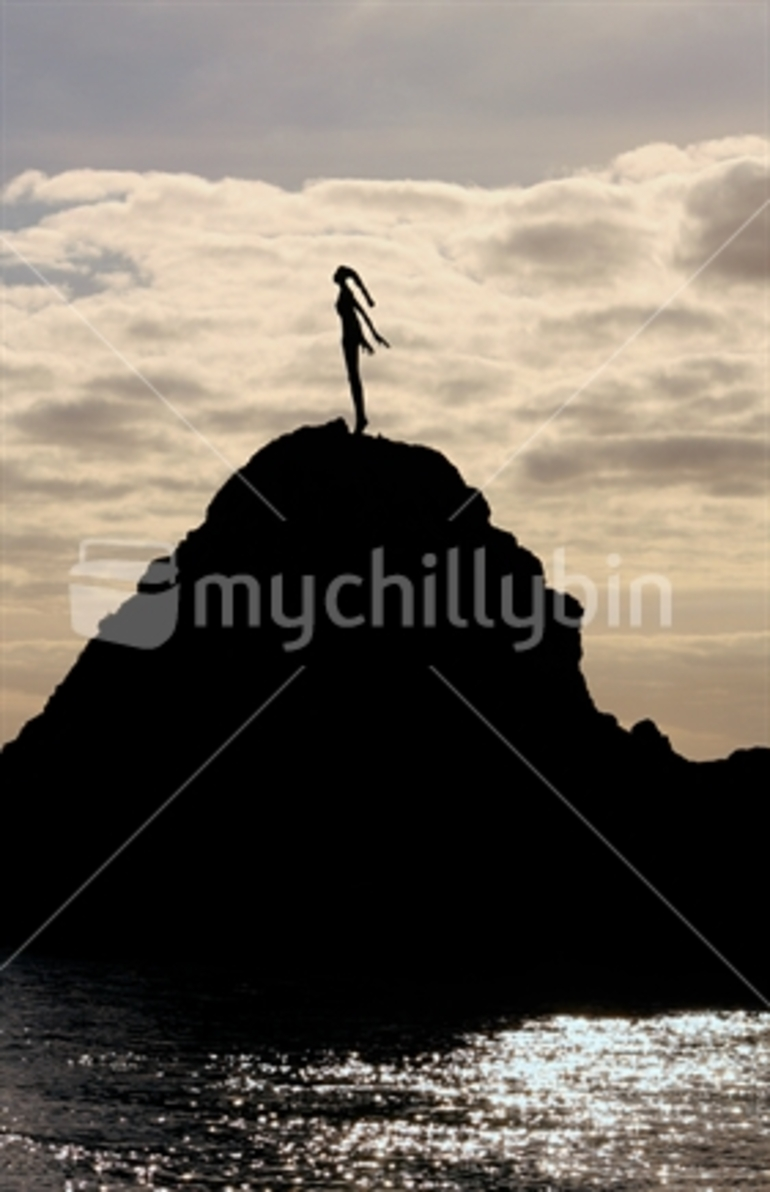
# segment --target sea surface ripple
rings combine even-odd
[[[117,1192],[124,1189],[259,1190],[315,1189],[502,1190],[534,1192],[626,1192],[653,1189],[681,1192],[770,1188],[770,1012],[727,1010],[617,1016],[597,1013],[524,1015],[474,1028],[440,1029],[424,1015],[408,1023],[379,1018],[328,1025],[320,1009],[308,1027],[265,1010],[243,983],[226,993],[197,988],[179,975],[21,958],[0,977],[0,1186],[4,1192]]]

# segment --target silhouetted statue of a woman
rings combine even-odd
[[[360,319],[364,320],[376,342],[385,347],[390,347],[389,343],[377,332],[371,320],[347,284],[352,280],[361,291],[370,307],[374,307],[374,301],[357,272],[346,266],[339,266],[332,278],[340,288],[336,306],[342,325],[342,345],[356,417],[355,433],[362,433],[367,424],[364,407],[363,388],[360,375],[359,348],[372,355],[375,350],[364,335]]]

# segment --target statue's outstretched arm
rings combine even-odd
[[[361,306],[354,298],[355,305],[358,312],[364,320],[369,328],[375,340],[381,345],[389,348],[390,346],[387,340],[378,333],[372,321],[365,310]]]

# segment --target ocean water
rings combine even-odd
[[[179,971],[146,971],[21,957],[0,978],[0,1189],[4,1192],[116,1192],[123,1189],[260,1190],[314,1189],[517,1190],[544,1192],[770,1189],[770,1013],[739,1010],[676,1012],[622,1016],[593,1013],[503,1015],[480,1022],[450,1023],[427,1011],[391,1017],[382,1009],[367,1016],[316,1005],[312,991],[288,1011],[274,989],[268,1004],[261,989],[230,977],[208,984]]]

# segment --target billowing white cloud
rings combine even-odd
[[[719,255],[720,246],[766,201],[766,144],[754,136],[687,146],[647,145],[595,170],[526,187],[491,189],[438,182],[319,180],[294,193],[259,181],[230,178],[215,182],[190,174],[73,170],[50,178],[33,170],[13,180],[5,195],[17,229],[7,235],[6,327],[8,342],[6,429],[14,633],[29,641],[29,606],[58,642],[66,638],[66,601],[52,614],[39,590],[46,554],[24,543],[43,542],[64,586],[64,559],[73,559],[80,538],[107,534],[175,541],[200,519],[207,500],[229,472],[277,433],[351,412],[340,349],[331,273],[343,261],[359,269],[376,297],[375,320],[393,346],[363,364],[372,432],[427,442],[447,452],[471,483],[483,484],[511,460],[488,487],[495,518],[545,558],[556,544],[567,546],[577,569],[615,550],[631,551],[637,565],[704,588],[731,567],[737,585],[761,583],[765,452],[767,239],[761,215]]]
[[[770,185],[768,180],[767,159],[744,158],[721,168],[712,169],[692,190],[688,198],[679,257],[685,267],[695,267],[713,254],[718,254],[713,263],[712,277],[723,285],[725,280],[752,283],[767,280],[770,249]],[[751,221],[743,232],[722,251],[722,247],[744,221]]]

